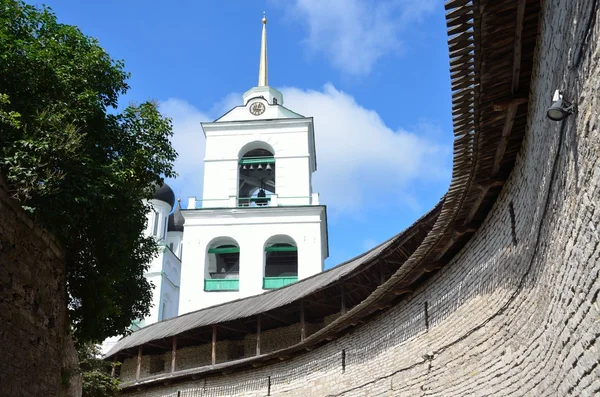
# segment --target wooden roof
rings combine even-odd
[[[452,108],[455,140],[452,182],[443,202],[406,230],[385,243],[345,264],[286,288],[228,304],[227,311],[220,306],[193,313],[147,327],[123,339],[110,351],[109,356],[119,352],[133,354],[133,347],[167,336],[221,322],[231,321],[259,313],[266,314],[284,306],[297,305],[310,294],[326,296],[344,279],[364,277],[365,288],[353,297],[355,305],[346,313],[302,341],[284,349],[255,357],[143,379],[134,385],[139,386],[158,381],[184,379],[190,376],[259,365],[300,354],[336,338],[396,303],[428,278],[432,272],[446,265],[474,234],[492,207],[512,169],[526,129],[528,95],[538,30],[539,0],[452,0],[445,4],[449,38],[450,70],[452,85]],[[386,268],[381,285],[373,281],[375,264]],[[274,298],[279,302],[276,309],[267,303]],[[133,385],[124,384],[124,389]]]

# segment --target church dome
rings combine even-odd
[[[178,203],[176,208],[174,212],[169,215],[168,222],[168,227],[167,231],[172,231],[183,232],[184,218],[181,212],[181,208],[180,199],[177,199]]]
[[[172,209],[175,202],[175,197],[174,193],[167,183],[163,183],[162,186],[156,185],[154,194],[153,199],[165,202],[169,204]]]

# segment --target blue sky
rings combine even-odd
[[[283,91],[286,107],[314,118],[319,169],[314,175],[313,186],[328,207],[330,256],[325,267],[334,266],[370,248],[404,229],[431,208],[447,190],[451,173],[452,148],[451,100],[447,38],[442,0],[370,0],[203,1],[181,0],[172,1],[108,0],[98,1],[46,0],[61,22],[76,25],[86,34],[95,37],[114,59],[124,59],[127,72],[131,72],[130,91],[122,98],[120,105],[152,99],[159,100],[163,113],[173,118],[175,135],[172,143],[181,155],[175,167],[181,177],[168,182],[185,204],[188,196],[201,196],[204,148],[200,121],[211,121],[241,102],[241,93],[257,84],[262,11],[266,11],[268,20],[269,84]]]

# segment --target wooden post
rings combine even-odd
[[[141,368],[142,356],[142,345],[138,346],[138,348],[137,365],[136,374],[136,381],[138,381],[140,377]]]
[[[175,372],[176,364],[176,356],[177,342],[177,338],[178,337],[174,336],[172,338],[172,351],[171,368],[171,372]]]
[[[212,359],[211,361],[213,366],[214,365],[216,364],[216,347],[217,333],[217,329],[216,325],[213,325],[212,332],[212,351],[211,353]]]
[[[384,266],[384,262],[382,261],[379,262],[380,274],[380,285],[383,285],[385,282]]]
[[[302,299],[300,302],[300,316],[301,336],[301,341],[304,341],[306,336],[305,323],[304,305],[304,301]]]
[[[261,354],[261,316],[259,313],[257,316],[257,322],[256,341],[256,354],[257,356]]]
[[[347,310],[346,308],[345,293],[345,287],[344,283],[341,283],[341,315],[342,315],[346,314]]]
[[[116,372],[116,368],[118,359],[116,354],[113,359],[113,362],[111,370],[111,377],[115,377]]]

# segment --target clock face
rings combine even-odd
[[[250,113],[256,116],[263,114],[266,108],[263,102],[256,102],[252,104],[249,109]]]

